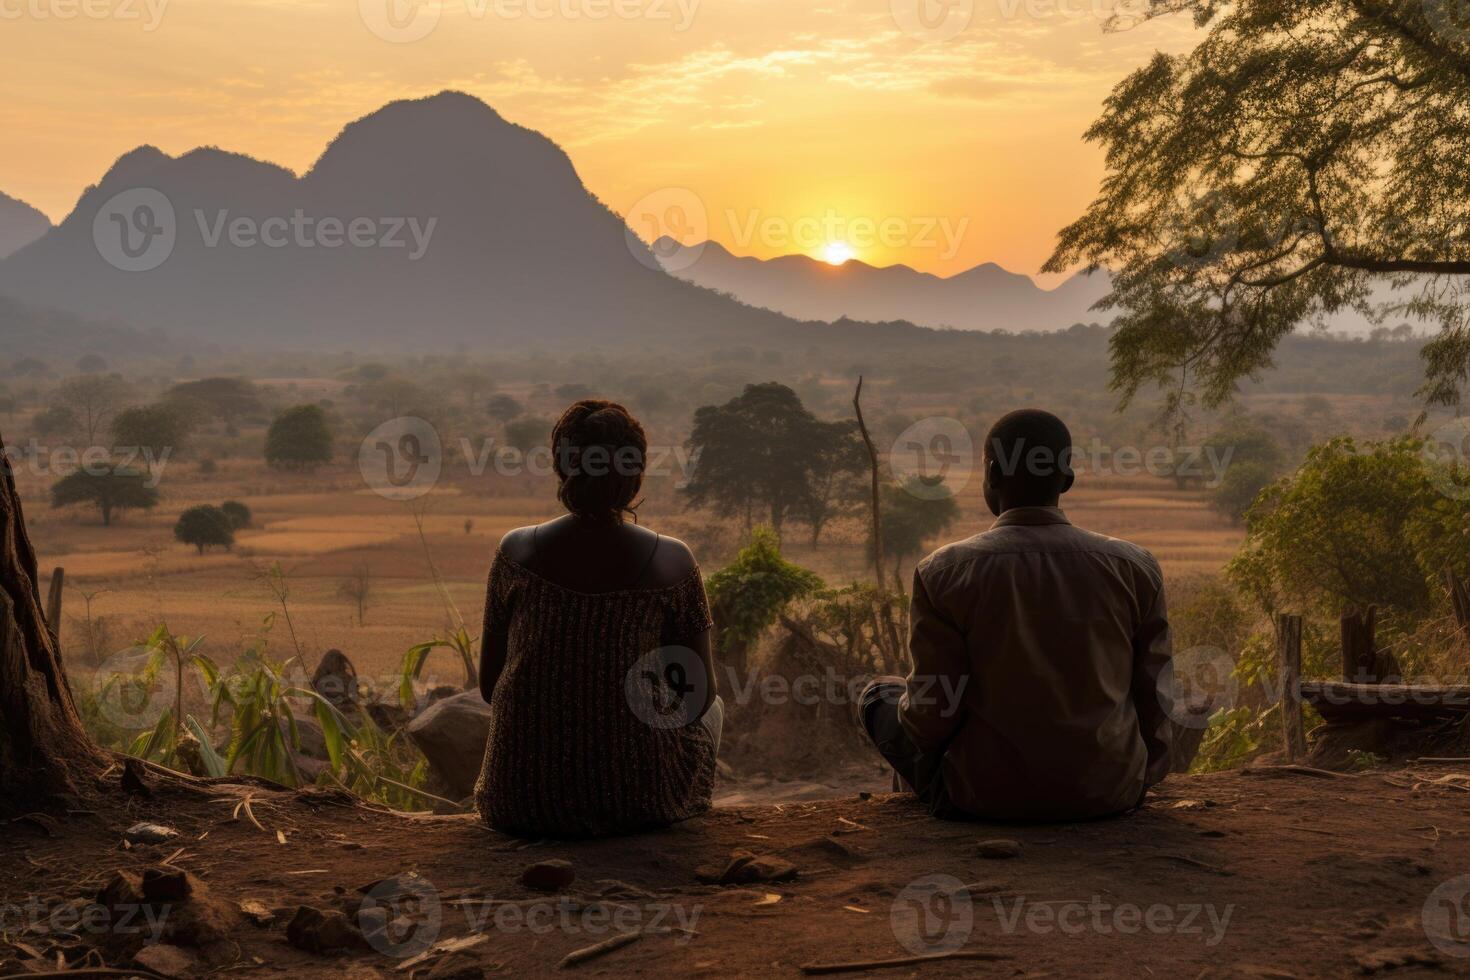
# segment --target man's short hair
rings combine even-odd
[[[1001,483],[1023,499],[1048,499],[1061,492],[1066,478],[1072,474],[1072,440],[1068,428],[1058,417],[1046,411],[1035,409],[1023,409],[1008,413],[993,425],[985,439],[984,456],[988,467],[992,460],[999,465]]]

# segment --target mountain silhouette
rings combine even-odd
[[[946,279],[901,265],[877,267],[853,259],[837,266],[801,255],[789,255],[767,260],[736,256],[715,241],[685,247],[667,238],[655,242],[655,252],[668,272],[689,282],[726,293],[748,304],[802,319],[831,321],[843,317],[866,321],[906,321],[926,326],[982,330],[1005,329],[1019,331],[1063,329],[1077,322],[1108,322],[1112,314],[1090,311],[1092,304],[1108,293],[1110,286],[1105,272],[1090,277],[1079,273],[1052,290],[1043,290],[1031,279],[989,262]]]
[[[40,238],[52,227],[49,219],[43,213],[23,202],[0,192],[0,259],[3,259]]]
[[[667,276],[642,244],[627,237],[623,221],[586,190],[567,155],[548,138],[505,120],[483,102],[462,93],[447,92],[425,99],[395,102],[345,127],[306,174],[210,147],[173,157],[147,145],[122,156],[55,229],[0,264],[0,292],[30,306],[232,343],[256,341],[302,345],[368,341],[405,346],[484,341],[627,343],[746,340],[791,326],[790,321]]]

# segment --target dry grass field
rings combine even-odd
[[[178,634],[207,636],[206,649],[216,660],[229,661],[255,639],[266,616],[282,609],[263,574],[276,564],[284,572],[290,621],[309,668],[329,648],[346,651],[365,676],[391,676],[407,647],[444,632],[454,618],[435,587],[431,559],[471,632],[479,630],[484,575],[499,536],[512,527],[547,519],[559,512],[549,477],[446,474],[435,490],[412,505],[388,500],[368,490],[356,468],[340,465],[307,474],[274,473],[253,460],[226,459],[208,476],[194,462],[178,461],[165,473],[162,504],[153,512],[125,512],[106,528],[95,511],[73,508],[51,510],[46,494],[51,478],[18,471],[44,578],[58,565],[67,569],[62,643],[69,659],[79,666],[131,645],[163,620]],[[1074,522],[1131,539],[1153,550],[1172,580],[1219,571],[1243,536],[1210,509],[1204,491],[1177,491],[1171,482],[1154,477],[1084,476],[1064,502]],[[644,522],[690,541],[708,572],[720,567],[739,545],[740,529],[679,508],[669,479],[650,485]],[[254,527],[239,534],[234,551],[202,554],[172,539],[172,525],[183,508],[228,499],[243,500],[254,513]],[[787,555],[840,585],[866,574],[862,527],[856,520],[832,526],[815,550],[801,525],[787,532]],[[960,492],[959,538],[990,524],[976,475]],[[363,625],[341,587],[364,567],[370,573],[371,589]],[[431,659],[428,673],[452,684],[463,679],[454,655],[443,651]],[[290,633],[279,615],[270,646],[279,660],[295,652]]]

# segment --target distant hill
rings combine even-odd
[[[837,266],[798,254],[767,260],[736,256],[714,241],[686,247],[662,238],[653,249],[670,273],[692,283],[731,294],[746,303],[799,318],[832,321],[844,317],[867,321],[904,320],[926,326],[980,330],[1003,329],[1021,331],[1061,329],[1078,322],[1108,322],[1112,315],[1089,310],[1110,289],[1106,274],[1074,276],[1052,290],[1044,290],[1027,276],[1010,272],[991,262],[946,279],[901,265],[877,267],[855,260]]]
[[[52,227],[50,220],[42,212],[19,200],[0,193],[0,259],[3,259],[40,238]]]
[[[15,362],[25,359],[39,359],[62,371],[69,371],[71,363],[80,355],[91,353],[120,358],[132,358],[140,356],[176,355],[194,350],[196,345],[157,333],[145,334],[124,325],[90,321],[65,312],[32,309],[7,297],[0,296],[0,336],[4,342],[0,347],[0,377],[4,376]]]
[[[256,341],[322,347],[340,343],[421,344],[571,341],[607,345],[744,341],[791,326],[785,318],[748,307],[665,275],[645,249],[636,257],[619,218],[586,190],[566,154],[546,137],[509,122],[473,96],[448,91],[428,99],[396,102],[346,127],[306,175],[211,147],[172,157],[146,145],[125,155],[81,199],[75,211],[32,246],[0,263],[0,292],[34,306],[238,345]],[[148,265],[165,254],[167,260],[149,271],[125,271],[115,266]],[[347,244],[347,232],[355,226],[359,245]]]

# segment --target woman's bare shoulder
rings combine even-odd
[[[691,549],[680,539],[665,535],[661,535],[649,577],[655,587],[659,587],[678,584],[694,572],[699,566]]]
[[[510,530],[502,538],[499,545],[499,551],[515,562],[524,564],[531,558],[533,550],[533,537],[536,526],[525,526]]]

